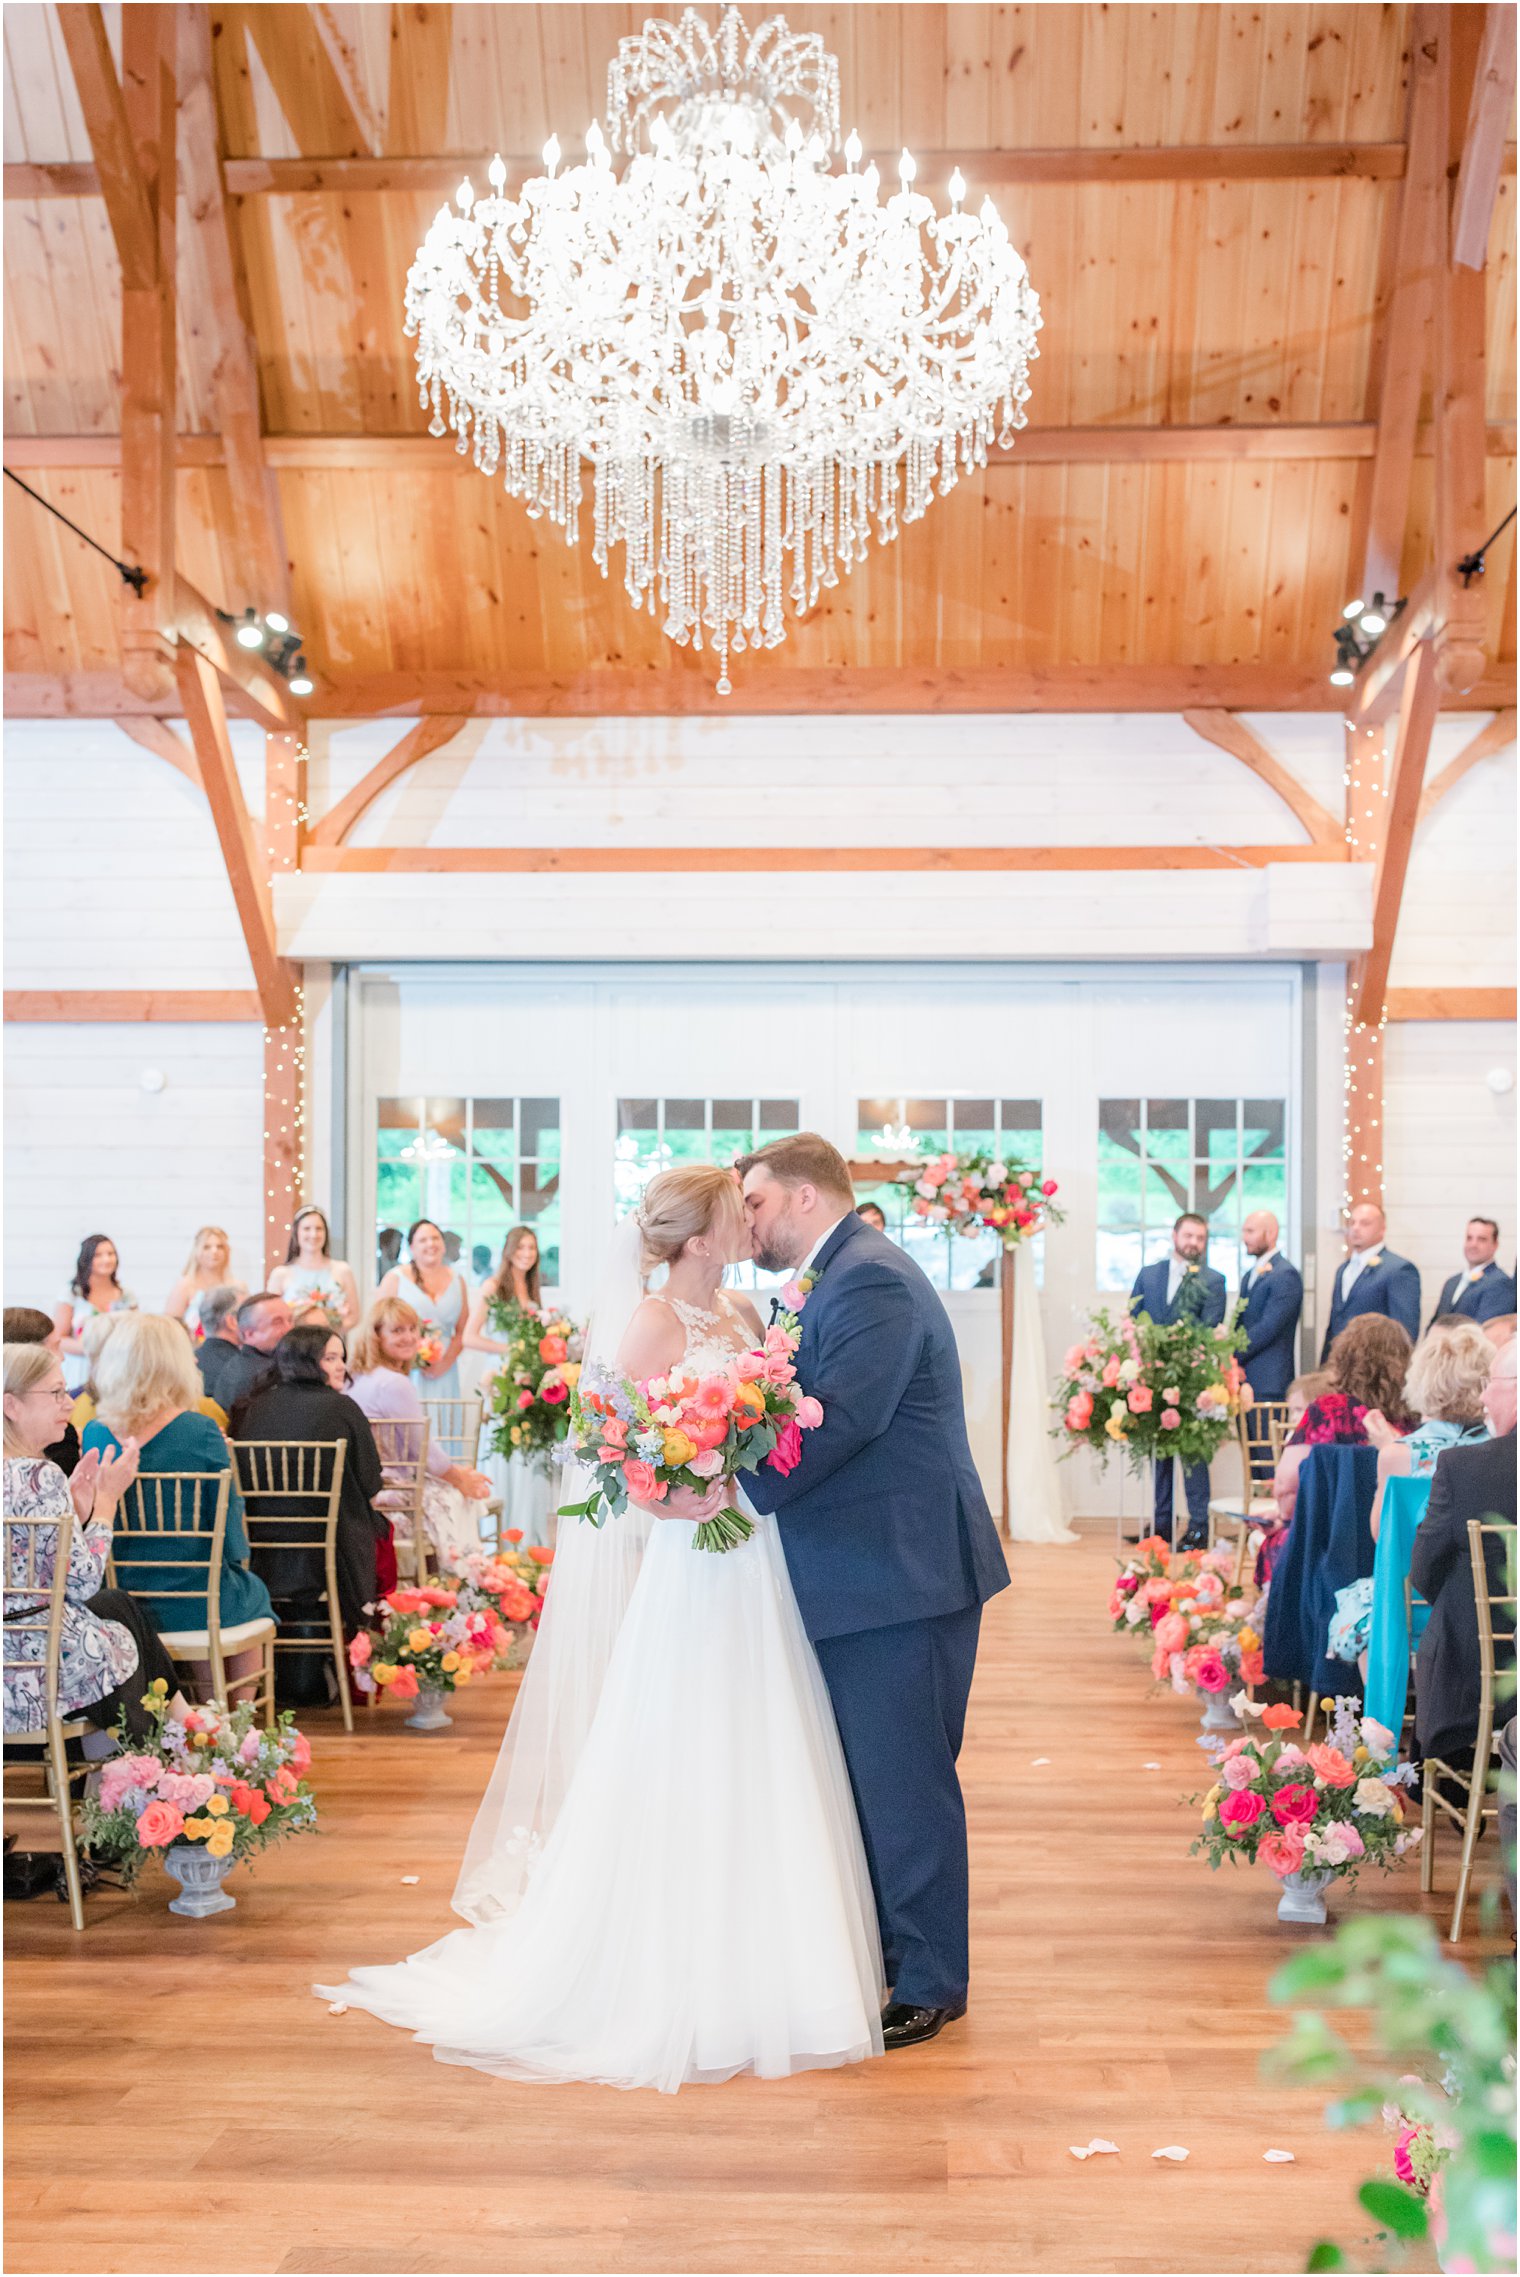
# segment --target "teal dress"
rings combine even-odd
[[[141,1587],[133,1580],[135,1542],[117,1538],[112,1550],[118,1584],[140,1599],[161,1631],[171,1632],[205,1626],[205,1576],[216,1492],[213,1485],[201,1498],[204,1536],[183,1535],[184,1564],[172,1568],[155,1560],[141,1567]],[[229,1470],[232,1461],[227,1443],[214,1421],[196,1411],[186,1411],[141,1445],[139,1474],[204,1472],[210,1480]],[[234,1481],[229,1499],[220,1590],[220,1620],[224,1630],[248,1621],[272,1617],[271,1599],[263,1581],[249,1569],[250,1550],[240,1493]],[[87,1425],[83,1438],[83,1451],[117,1452],[120,1442],[98,1418]],[[198,1591],[198,1597],[147,1595],[148,1587]]]

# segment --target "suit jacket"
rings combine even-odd
[[[1169,1305],[1167,1301],[1167,1286],[1171,1259],[1166,1258],[1143,1267],[1132,1286],[1130,1311],[1144,1311],[1157,1325],[1171,1325],[1183,1311],[1183,1299],[1189,1280],[1196,1279],[1200,1287],[1197,1316],[1207,1325],[1219,1326],[1225,1318],[1226,1285],[1223,1275],[1206,1265],[1200,1265],[1179,1282],[1176,1299]]]
[[[218,1336],[204,1339],[196,1348],[196,1360],[207,1395],[215,1400],[229,1416],[236,1401],[267,1371],[273,1371],[270,1355],[259,1353]]]
[[[755,1508],[776,1514],[792,1582],[808,1635],[815,1640],[941,1616],[976,1605],[1008,1586],[1008,1570],[970,1450],[965,1424],[960,1360],[946,1309],[919,1267],[887,1238],[851,1214],[830,1234],[811,1269],[815,1283],[803,1306],[796,1366],[804,1389],[823,1403],[824,1422],[804,1436],[801,1462],[787,1477],[765,1466],[743,1482]]]
[[[1456,1293],[1461,1274],[1453,1274],[1444,1285],[1433,1319],[1455,1312],[1480,1322],[1517,1311],[1517,1285],[1514,1276],[1505,1273],[1495,1260],[1482,1269],[1481,1277],[1467,1286],[1459,1298]]]
[[[1412,1585],[1432,1607],[1418,1650],[1416,1673],[1416,1735],[1420,1753],[1448,1758],[1475,1745],[1480,1701],[1480,1674],[1477,1618],[1467,1526],[1470,1519],[1516,1522],[1516,1439],[1513,1433],[1499,1439],[1444,1451],[1436,1464],[1429,1501],[1414,1537],[1410,1569]],[[1485,1552],[1496,1580],[1503,1571],[1502,1544],[1486,1539]],[[1502,1664],[1513,1661],[1513,1640],[1497,1654]],[[1495,1607],[1495,1628],[1513,1616]]]
[[[1303,1283],[1298,1269],[1279,1253],[1270,1260],[1252,1268],[1243,1285],[1243,1306],[1240,1318],[1247,1339],[1240,1357],[1252,1392],[1261,1400],[1281,1401],[1297,1371],[1296,1360],[1297,1335],[1303,1300]]]
[[[1332,1343],[1351,1319],[1370,1313],[1381,1313],[1399,1322],[1414,1341],[1420,1336],[1421,1283],[1418,1269],[1410,1262],[1385,1249],[1372,1253],[1377,1261],[1364,1264],[1348,1296],[1343,1294],[1346,1259],[1334,1276],[1331,1310],[1320,1357],[1321,1366],[1325,1365]]]
[[[390,1537],[390,1521],[372,1506],[384,1483],[379,1455],[368,1418],[352,1399],[326,1385],[275,1382],[249,1400],[240,1420],[238,1438],[249,1441],[344,1442],[347,1446],[334,1553],[344,1626],[352,1630],[364,1626],[363,1607],[377,1595],[377,1545]],[[251,1563],[275,1598],[283,1599],[322,1589],[325,1571],[318,1549],[254,1547]],[[320,1541],[320,1528],[292,1519],[284,1533]],[[266,1499],[257,1505],[260,1515],[285,1516],[291,1506]]]

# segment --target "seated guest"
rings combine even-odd
[[[373,1434],[365,1414],[343,1390],[345,1364],[342,1338],[326,1322],[321,1326],[296,1326],[274,1350],[272,1380],[237,1405],[231,1421],[231,1437],[242,1441],[341,1442],[346,1446],[335,1549],[340,1607],[345,1631],[351,1634],[363,1626],[363,1610],[397,1579],[390,1523],[372,1504],[384,1484]],[[277,1600],[319,1595],[326,1583],[320,1553],[292,1549],[262,1549],[255,1547],[252,1563]],[[261,1502],[260,1511],[273,1513],[276,1505]],[[381,1573],[382,1551],[389,1572]]]
[[[1209,1325],[1220,1325],[1225,1316],[1226,1286],[1223,1274],[1204,1264],[1208,1235],[1207,1221],[1195,1212],[1184,1212],[1174,1221],[1171,1256],[1143,1267],[1132,1288],[1129,1310],[1147,1314],[1157,1325],[1170,1325],[1186,1312]],[[1182,1544],[1185,1549],[1204,1545],[1207,1539],[1209,1471],[1204,1463],[1184,1467],[1184,1487],[1190,1520]],[[1169,1458],[1154,1464],[1154,1532],[1170,1543],[1173,1529],[1173,1460]]]
[[[162,1473],[203,1473],[213,1480],[231,1469],[231,1453],[220,1429],[197,1410],[201,1382],[190,1343],[181,1324],[158,1315],[137,1314],[121,1322],[97,1362],[98,1413],[84,1433],[85,1450],[113,1451],[131,1438],[139,1443],[139,1477]],[[209,1555],[213,1499],[209,1491],[201,1496],[198,1518],[204,1530],[175,1537],[182,1554],[175,1565],[146,1560],[138,1538],[119,1542],[114,1555],[118,1576],[130,1583],[137,1571],[143,1599],[157,1624],[168,1632],[205,1626],[205,1571]],[[241,1499],[234,1479],[227,1514],[219,1603],[223,1628],[271,1616],[270,1598],[264,1584],[251,1570]],[[229,1675],[243,1675],[245,1668],[228,1659]],[[257,1651],[241,1660],[256,1666]],[[197,1594],[159,1595],[162,1590]]]
[[[1514,1341],[1520,1324],[1520,1318],[1514,1312],[1490,1317],[1481,1323],[1484,1333],[1497,1350]]]
[[[1290,1384],[1286,1395],[1287,1419],[1290,1432],[1302,1419],[1310,1404],[1332,1385],[1328,1368],[1309,1372],[1295,1378]]]
[[[1271,1486],[1280,1516],[1263,1553],[1267,1572],[1274,1566],[1296,1501],[1298,1473],[1309,1451],[1318,1444],[1369,1445],[1368,1411],[1378,1411],[1400,1436],[1412,1429],[1416,1418],[1405,1407],[1404,1385],[1412,1352],[1411,1340],[1400,1324],[1378,1314],[1364,1314],[1354,1319],[1338,1338],[1329,1356],[1329,1386],[1312,1400],[1284,1448]]]
[[[887,1225],[884,1213],[874,1202],[865,1202],[857,1208],[856,1215],[879,1232],[886,1233]]]
[[[203,1295],[200,1306],[201,1341],[195,1347],[195,1358],[206,1394],[229,1414],[237,1396],[226,1378],[241,1341],[236,1315],[246,1296],[237,1284],[225,1283]]]
[[[167,1317],[182,1319],[198,1344],[206,1333],[205,1310],[207,1298],[225,1286],[234,1285],[240,1298],[247,1295],[246,1284],[231,1281],[231,1248],[229,1238],[221,1227],[203,1226],[197,1232],[184,1270],[171,1289],[164,1308]]]
[[[426,1420],[422,1400],[410,1373],[416,1358],[422,1325],[419,1315],[403,1298],[378,1298],[365,1317],[353,1341],[351,1397],[372,1421],[420,1424]],[[484,1504],[490,1493],[490,1481],[483,1473],[452,1461],[439,1441],[430,1438],[427,1455],[428,1478],[424,1493],[424,1516],[429,1536],[446,1570],[458,1556],[480,1548]]]
[[[1468,1220],[1464,1237],[1464,1269],[1447,1280],[1442,1289],[1434,1318],[1457,1313],[1480,1323],[1497,1316],[1514,1316],[1517,1301],[1516,1280],[1498,1264],[1499,1228],[1496,1221],[1477,1217]]]
[[[236,1310],[237,1348],[230,1357],[216,1364],[217,1388],[215,1396],[227,1414],[272,1374],[272,1353],[294,1324],[291,1310],[284,1298],[267,1290],[247,1297]]]
[[[1404,1386],[1405,1407],[1422,1419],[1407,1434],[1399,1435],[1378,1410],[1369,1410],[1365,1419],[1368,1440],[1379,1448],[1378,1484],[1370,1521],[1373,1538],[1378,1540],[1384,1487],[1390,1477],[1430,1475],[1447,1450],[1488,1437],[1482,1398],[1496,1354],[1477,1324],[1454,1315],[1435,1321],[1412,1355]],[[1338,1591],[1336,1611],[1329,1628],[1328,1657],[1354,1662],[1368,1649],[1373,1603],[1373,1579],[1368,1575]]]
[[[9,1307],[4,1310],[4,1344],[44,1346],[56,1353],[59,1341],[58,1332],[51,1317],[36,1307]],[[43,1450],[43,1456],[69,1477],[80,1460],[80,1444],[78,1432],[71,1418],[64,1425],[61,1436]]]
[[[1492,1437],[1482,1444],[1446,1450],[1437,1465],[1426,1512],[1414,1537],[1410,1573],[1413,1588],[1432,1606],[1416,1662],[1416,1739],[1419,1752],[1464,1769],[1471,1762],[1477,1737],[1481,1681],[1476,1602],[1467,1528],[1469,1520],[1516,1525],[1517,1346],[1512,1342],[1497,1354],[1483,1400]],[[1496,1589],[1504,1589],[1504,1543],[1490,1536],[1483,1545]],[[1505,1624],[1511,1634],[1496,1649],[1502,1666],[1513,1663],[1513,1608],[1495,1606],[1495,1625]]]
[[[1334,1278],[1331,1310],[1321,1354],[1321,1366],[1327,1363],[1332,1346],[1350,1320],[1368,1314],[1381,1314],[1401,1324],[1412,1344],[1420,1330],[1420,1276],[1415,1265],[1386,1248],[1386,1219],[1379,1205],[1362,1201],[1347,1216],[1348,1255]]]
[[[121,1591],[101,1589],[118,1499],[137,1473],[138,1449],[133,1441],[104,1458],[98,1451],[87,1451],[67,1480],[45,1453],[70,1400],[58,1357],[45,1343],[6,1343],[4,1350],[4,1511],[6,1518],[73,1518],[60,1649],[58,1708],[64,1717],[82,1716],[99,1730],[113,1730],[123,1711],[132,1736],[143,1739],[151,1729],[141,1698],[153,1681],[163,1679],[170,1698],[178,1697],[174,1669],[146,1608]],[[41,1671],[11,1663],[43,1661],[46,1636],[31,1631],[7,1640],[3,1724],[8,1736],[45,1730],[45,1701]],[[42,1530],[30,1569],[39,1589],[36,1599],[8,1599],[7,1620],[26,1621],[46,1612],[55,1573],[57,1531]],[[31,1528],[6,1530],[6,1587],[26,1582]]]
[[[84,1380],[76,1395],[71,1413],[71,1420],[78,1432],[82,1433],[95,1414],[97,1397],[95,1377],[99,1356],[106,1342],[124,1315],[116,1313],[94,1315],[85,1322],[79,1340],[86,1372]]]

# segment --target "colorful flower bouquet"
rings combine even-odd
[[[567,1438],[571,1398],[580,1375],[581,1332],[567,1315],[543,1316],[499,1298],[489,1308],[492,1328],[509,1346],[489,1387],[490,1413],[496,1420],[491,1445],[505,1458],[519,1453],[547,1468],[555,1449]]]
[[[640,1383],[608,1374],[577,1384],[569,1428],[579,1459],[596,1471],[596,1485],[585,1501],[562,1508],[559,1514],[601,1524],[608,1512],[622,1512],[630,1500],[645,1506],[663,1501],[674,1486],[703,1493],[715,1483],[767,1465],[787,1475],[801,1459],[801,1433],[823,1422],[822,1404],[801,1392],[792,1363],[799,1339],[795,1326],[778,1322],[767,1330],[762,1349],[737,1355],[730,1371],[701,1378],[679,1371]],[[749,1538],[753,1522],[731,1505],[695,1528],[695,1547],[710,1552],[728,1551]]]
[[[1011,1250],[1043,1231],[1047,1224],[1063,1223],[1064,1214],[1053,1202],[1059,1184],[1018,1162],[996,1159],[984,1151],[963,1157],[947,1152],[929,1158],[892,1182],[907,1196],[910,1211],[919,1218],[969,1236],[988,1229],[997,1232],[1005,1250]]]
[[[1169,1326],[1124,1314],[1116,1323],[1102,1307],[1091,1316],[1087,1338],[1068,1349],[1053,1405],[1062,1416],[1052,1435],[1064,1439],[1063,1457],[1086,1445],[1105,1467],[1110,1453],[1120,1448],[1136,1473],[1149,1461],[1176,1456],[1188,1465],[1209,1463],[1251,1398],[1236,1353],[1241,1333],[1230,1323],[1212,1327],[1185,1311]]]
[[[462,1601],[457,1587],[396,1588],[373,1609],[381,1619],[377,1631],[362,1630],[349,1641],[348,1656],[355,1685],[365,1695],[387,1690],[395,1699],[416,1700],[422,1693],[440,1698],[508,1659],[514,1637],[483,1589],[478,1603]]]
[[[554,1552],[544,1547],[521,1551],[515,1545],[522,1541],[521,1530],[513,1529],[504,1539],[515,1546],[495,1554],[485,1550],[462,1557],[445,1585],[455,1591],[458,1607],[467,1613],[488,1612],[511,1633],[510,1653],[501,1665],[520,1665],[541,1619]]]
[[[155,1730],[145,1742],[133,1738],[123,1721],[117,1729],[123,1752],[107,1760],[83,1801],[84,1846],[92,1857],[114,1865],[124,1886],[133,1886],[148,1858],[201,1846],[210,1858],[240,1862],[284,1837],[314,1827],[318,1811],[305,1775],[310,1763],[310,1744],[286,1711],[271,1731],[262,1728],[254,1702],[245,1701],[230,1711],[214,1703],[190,1709],[182,1719],[169,1715],[166,1684],[160,1678],[143,1698]]]
[[[1324,1921],[1322,1890],[1331,1879],[1353,1879],[1365,1864],[1388,1869],[1419,1842],[1419,1828],[1405,1830],[1402,1792],[1414,1779],[1412,1766],[1397,1764],[1394,1736],[1371,1719],[1357,1719],[1358,1701],[1340,1698],[1333,1702],[1329,1739],[1302,1749],[1290,1736],[1301,1725],[1300,1711],[1284,1706],[1258,1706],[1241,1693],[1232,1702],[1239,1715],[1260,1721],[1261,1733],[1232,1739],[1224,1748],[1219,1781],[1202,1800],[1203,1829],[1191,1848],[1208,1856],[1212,1869],[1227,1861],[1264,1862],[1285,1886],[1280,1919]]]
[[[448,1344],[442,1330],[436,1322],[428,1320],[422,1323],[417,1353],[413,1365],[414,1369],[426,1376],[430,1376],[440,1363]]]

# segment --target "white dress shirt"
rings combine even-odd
[[[1275,1249],[1254,1259],[1247,1270],[1242,1283],[1242,1294],[1251,1287],[1257,1273],[1274,1263],[1281,1252]]]
[[[1348,1296],[1367,1263],[1369,1252],[1351,1252],[1342,1268],[1340,1287],[1342,1297]]]
[[[795,1270],[799,1274],[807,1272],[811,1267],[822,1249],[839,1225],[843,1223],[846,1217],[854,1213],[846,1211],[841,1213],[825,1230],[815,1243],[802,1264]]]

